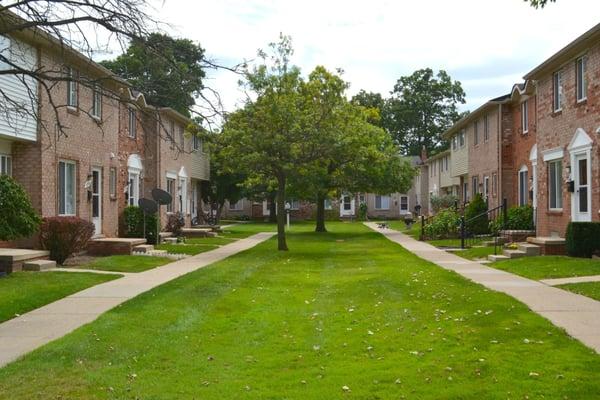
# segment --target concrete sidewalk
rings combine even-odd
[[[99,315],[140,294],[172,280],[252,247],[272,237],[275,233],[259,233],[248,238],[239,240],[210,251],[143,272],[127,275],[121,278],[89,288],[0,324],[0,367],[35,349],[72,331],[96,319]]]
[[[445,269],[453,271],[465,277],[490,289],[507,294],[527,305],[531,310],[550,320],[553,324],[566,330],[568,334],[600,353],[600,302],[589,298],[553,287],[503,271],[482,265],[477,262],[465,259],[437,248],[427,243],[418,241],[397,231],[389,229],[379,229],[375,223],[365,223],[368,227],[382,234],[392,241],[397,243],[418,256],[440,266]]]
[[[600,282],[600,275],[594,275],[592,276],[583,276],[566,278],[562,278],[544,279],[539,281],[547,285],[554,286],[566,284],[596,282]]]

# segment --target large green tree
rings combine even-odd
[[[251,94],[242,108],[228,116],[223,133],[227,141],[227,150],[226,157],[232,169],[243,169],[247,174],[246,185],[251,186],[274,181],[276,189],[278,250],[288,250],[285,234],[285,214],[286,186],[290,178],[300,169],[314,161],[315,155],[311,151],[315,138],[311,137],[313,132],[304,130],[308,116],[304,111],[301,87],[303,81],[299,68],[290,64],[290,58],[293,53],[290,38],[282,36],[280,41],[270,45],[270,53],[259,51],[260,65],[246,69],[242,83],[245,89]]]
[[[145,38],[133,40],[125,53],[112,60],[102,62],[103,65],[115,73],[126,79],[138,90],[144,93],[148,102],[155,106],[170,107],[189,117],[191,108],[195,105],[195,99],[201,95],[205,74],[203,66],[204,58],[204,50],[199,44],[187,39],[177,39],[161,33],[153,33]]]
[[[350,103],[364,107],[366,109],[371,110],[368,121],[372,124],[381,127],[382,125],[381,115],[384,109],[385,104],[385,100],[380,93],[370,92],[361,89],[358,93],[353,96]]]
[[[525,0],[523,1],[528,2],[530,3],[532,7],[537,8],[543,8],[550,2],[554,2],[557,0]]]
[[[443,70],[436,73],[430,68],[418,70],[408,76],[401,77],[395,85],[390,97],[386,102],[382,115],[383,125],[390,133],[404,154],[420,154],[423,145],[430,153],[444,146],[440,135],[458,120],[460,116],[457,105],[465,103],[465,94],[459,81],[455,81]]]

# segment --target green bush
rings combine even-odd
[[[452,208],[448,208],[439,212],[432,220],[429,224],[425,225],[424,232],[427,239],[442,239],[455,237],[459,234],[460,226],[460,216],[458,212]]]
[[[465,218],[467,231],[469,234],[478,235],[489,233],[490,228],[487,213],[488,208],[486,203],[483,199],[482,195],[478,193],[468,205],[465,211]]]
[[[78,217],[72,216],[62,216],[60,217],[50,217],[44,218],[40,228],[40,241],[42,248],[50,252],[50,259],[55,261],[61,266],[66,259],[72,255],[85,249],[94,232],[94,225],[90,222]]]
[[[445,195],[439,195],[441,196],[433,195],[431,196],[430,201],[432,208],[432,210],[436,213],[443,209],[454,207],[457,203],[458,199],[457,197],[452,195],[447,194]]]
[[[363,203],[360,203],[358,211],[358,219],[362,221],[363,221],[367,220],[368,208],[367,204],[365,202],[361,202]]]
[[[125,226],[125,237],[131,237],[140,238],[144,237],[144,214],[141,208],[137,206],[127,206],[123,213],[123,218]],[[149,244],[156,244],[156,234],[159,223],[156,212],[155,214],[146,215],[146,239]]]
[[[589,258],[600,250],[600,223],[596,222],[570,222],[567,228],[566,237],[566,250],[568,255],[574,257],[585,257]]]
[[[40,224],[41,220],[32,206],[29,197],[23,188],[12,177],[5,175],[0,175],[0,240],[5,241],[14,240],[30,236],[36,232]]]

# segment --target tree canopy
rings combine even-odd
[[[524,0],[525,2],[529,2],[532,7],[537,8],[543,8],[550,2],[554,2],[557,0]]]
[[[150,104],[161,107],[171,107],[186,116],[190,117],[190,110],[195,104],[195,99],[201,94],[205,73],[203,68],[204,50],[199,44],[187,39],[176,39],[162,33],[152,33],[146,38],[142,38],[132,41],[125,53],[112,60],[102,62],[103,65],[115,73],[128,80],[135,88],[143,93]]]

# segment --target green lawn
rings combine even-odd
[[[566,290],[586,296],[596,300],[600,300],[600,282],[587,282],[583,283],[579,283],[560,285],[556,287]]]
[[[120,277],[119,275],[66,272],[16,272],[0,278],[0,322],[13,318],[17,314],[22,314],[92,286]]]
[[[495,250],[494,251],[494,246],[489,246],[485,247],[472,247],[468,249],[452,252],[461,257],[472,260],[482,260],[480,259],[486,260],[488,255],[493,255]],[[496,254],[502,254],[502,246],[496,248]]]
[[[186,238],[186,244],[212,245],[220,245],[218,246],[229,244],[235,242],[237,239],[218,236],[219,237],[193,238]]]
[[[410,236],[418,240],[420,235],[421,229],[421,225],[419,221],[411,225],[411,229],[407,228],[406,223],[402,220],[393,220],[388,222],[391,229],[397,230]]]
[[[596,275],[600,275],[600,261],[592,259],[567,257],[568,256],[539,256],[537,257],[527,257],[516,259],[494,262],[491,266],[535,280],[557,278]]]
[[[140,272],[164,265],[174,261],[165,257],[156,257],[133,255],[115,255],[113,256],[101,257],[87,264],[77,267],[81,268],[121,272]]]
[[[101,316],[95,321],[0,370],[0,399],[403,399],[594,399],[600,391],[600,357],[512,298],[486,289],[419,258],[360,224],[328,223],[329,234],[312,233],[313,225],[295,225],[289,237],[290,252],[276,252],[274,238],[256,247],[154,289]]]
[[[158,250],[165,250],[169,253],[175,254],[179,254],[196,255],[208,251],[213,250],[219,247],[218,245],[200,244],[182,244],[162,244],[154,246]]]
[[[226,238],[233,239],[238,239],[245,238],[260,232],[269,232],[276,231],[277,227],[276,224],[266,223],[245,223],[239,224],[224,229],[222,233],[219,233],[219,236]],[[308,225],[312,225],[314,228],[314,222],[309,223],[303,222],[293,222],[291,226],[295,227]]]

